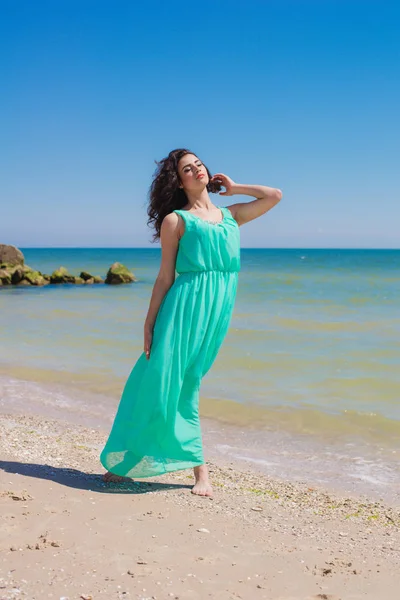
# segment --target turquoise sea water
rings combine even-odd
[[[242,249],[238,296],[230,330],[214,366],[204,379],[201,390],[203,414],[246,430],[279,431],[321,440],[373,443],[394,453],[398,450],[400,433],[400,250],[304,250]],[[160,259],[160,249],[23,249],[27,264],[49,274],[61,264],[77,275],[82,269],[103,276],[114,261],[125,263],[140,280],[130,286],[49,286],[42,288],[0,288],[1,333],[0,362],[2,376],[29,379],[48,384],[60,382],[110,398],[109,413],[113,412],[124,382],[142,349],[143,324]]]

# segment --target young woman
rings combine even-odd
[[[149,218],[155,229],[154,240],[160,238],[162,250],[161,267],[154,286],[144,327],[144,351],[136,363],[126,383],[112,429],[100,459],[107,472],[104,477],[105,481],[123,481],[127,478],[156,476],[172,471],[194,467],[195,484],[191,492],[201,496],[212,496],[212,490],[203,456],[199,411],[199,392],[201,381],[215,360],[229,327],[235,299],[240,265],[240,245],[239,226],[263,215],[281,200],[281,190],[259,185],[240,185],[222,173],[213,175],[196,155],[185,149],[176,149],[160,162],[150,189]],[[209,193],[220,191],[222,185],[225,189],[220,196],[249,195],[255,200],[219,208],[212,203]]]

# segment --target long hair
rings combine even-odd
[[[162,221],[166,215],[172,212],[176,209],[180,209],[188,203],[188,199],[184,190],[179,187],[180,181],[178,173],[178,164],[181,158],[187,154],[195,154],[187,149],[175,149],[170,152],[167,157],[159,161],[155,161],[157,166],[149,192],[149,204],[147,209],[148,219],[147,224],[155,229],[153,236],[153,242],[159,239]],[[209,193],[216,193],[220,191],[222,186],[219,182],[209,182],[206,187]],[[212,176],[207,166],[204,164],[210,181]]]

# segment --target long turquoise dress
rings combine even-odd
[[[229,209],[220,207],[224,219],[216,223],[204,220],[184,210],[174,211],[184,219],[185,231],[180,240],[176,261],[177,277],[161,303],[154,326],[152,343],[149,361],[143,352],[137,361],[126,383],[110,435],[100,457],[102,465],[108,470],[118,475],[136,478],[154,476],[199,465],[204,463],[199,414],[199,392],[201,380],[213,363],[229,328],[235,300],[240,266],[240,239],[239,228]]]

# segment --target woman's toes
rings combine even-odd
[[[193,494],[206,497],[212,497],[213,493],[211,485],[208,481],[198,481],[194,486],[191,491]]]

